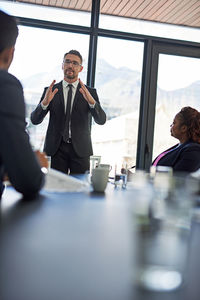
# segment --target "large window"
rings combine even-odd
[[[44,5],[43,6],[39,5],[41,1],[37,1],[37,5],[28,4],[10,1],[0,1],[0,7],[7,11],[9,13],[19,17],[24,17],[29,18],[49,21],[67,24],[79,25],[84,26],[90,26],[92,0],[88,0],[84,5],[81,1],[77,1],[76,10],[74,10],[59,8],[59,1],[55,4],[55,2],[52,4],[57,6],[56,8]],[[81,7],[87,11],[77,11]]]
[[[186,26],[180,26],[155,22],[140,20],[132,18],[113,16],[101,14],[100,17],[99,27],[101,28],[120,31],[133,33],[141,35],[142,34],[146,35],[166,38],[191,41],[200,42],[199,29],[195,28],[190,28]],[[123,2],[119,4],[118,1],[113,1],[112,5],[117,7],[115,11],[116,13],[123,9],[122,8]],[[132,1],[130,1],[130,5],[133,5]],[[157,1],[160,2],[162,1]]]
[[[75,34],[56,31],[20,26],[19,27],[19,35],[16,46],[14,59],[9,71],[21,80],[24,89],[24,93],[26,104],[26,115],[28,124],[28,128],[30,135],[30,139],[33,147],[42,150],[48,121],[48,117],[39,125],[33,126],[30,121],[30,114],[39,102],[45,86],[49,86],[54,79],[58,82],[63,79],[62,64],[63,57],[65,53],[72,49],[76,49],[80,51],[84,59],[83,63],[84,67],[83,71],[80,73],[80,77],[84,82],[86,81],[88,49],[89,43],[89,37],[85,35]]]
[[[101,103],[105,110],[107,115],[107,123],[103,126],[93,125],[93,136],[94,153],[97,155],[101,155],[103,161],[112,164],[113,166],[117,163],[127,163],[128,167],[135,165],[136,158],[137,138],[141,84],[141,79],[143,56],[143,43],[131,41],[107,38],[100,37],[98,41],[98,49],[96,75],[96,79],[95,84],[97,88]]]
[[[156,111],[154,135],[154,140],[153,157],[154,157],[171,146],[179,142],[179,141],[170,136],[170,125],[173,121],[174,116],[179,112],[182,107],[186,106],[190,106],[200,111],[200,75],[199,71],[200,67],[200,59],[181,56],[177,56],[162,54],[159,55],[158,78],[157,96],[156,105]]]

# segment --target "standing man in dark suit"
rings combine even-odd
[[[38,192],[43,185],[44,181],[44,175],[39,165],[47,167],[47,161],[43,153],[38,152],[38,157],[33,153],[26,130],[25,113],[25,105],[22,87],[19,81],[12,75],[8,73],[8,70],[13,58],[16,40],[18,35],[18,30],[15,19],[4,12],[0,11],[0,129],[0,199],[3,192],[4,186],[3,181],[6,174],[14,187],[14,188],[25,196],[30,196]]]
[[[77,50],[71,50],[65,54],[62,66],[64,74],[64,80],[55,85],[55,79],[47,89],[46,87],[38,105],[31,115],[31,120],[33,124],[40,124],[49,111],[50,117],[45,141],[44,150],[51,158],[51,167],[67,174],[83,173],[87,170],[89,170],[90,160],[90,156],[93,154],[91,136],[91,126],[92,116],[97,124],[103,125],[106,121],[106,115],[101,106],[95,89],[86,87],[78,77],[83,68],[82,63],[82,56]]]

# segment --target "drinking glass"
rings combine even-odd
[[[94,156],[90,156],[90,174],[94,168],[95,168],[100,164],[101,160],[101,156],[100,156],[92,155]]]
[[[48,163],[48,171],[51,167],[51,156],[46,156]]]
[[[127,184],[127,174],[128,170],[127,169],[127,165],[115,165],[114,180],[115,189],[116,188],[121,188],[125,189]]]
[[[179,287],[184,283],[187,266],[187,260],[189,248],[190,235],[191,215],[193,203],[191,184],[191,180],[184,176],[177,177],[171,176],[167,173],[164,175],[158,174],[159,179],[153,188],[154,190],[153,196],[149,204],[149,208],[143,211],[143,213],[136,211],[134,214],[135,229],[134,254],[134,280],[137,285],[146,289],[157,291],[168,291],[173,290]]]

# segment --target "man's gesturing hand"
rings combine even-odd
[[[51,84],[47,90],[45,94],[45,96],[43,100],[42,99],[42,103],[44,106],[49,105],[50,101],[51,102],[55,95],[58,91],[58,89],[57,88],[53,90],[52,90],[54,85],[56,81],[54,79]]]
[[[38,150],[36,150],[35,153],[39,162],[41,167],[49,168],[48,167],[48,162],[46,154],[47,153],[41,152]]]
[[[90,105],[94,105],[96,102],[86,87],[80,79],[79,80],[81,87],[79,90],[82,94],[85,99]]]

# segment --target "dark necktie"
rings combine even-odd
[[[70,115],[71,109],[72,93],[72,85],[70,84],[68,85],[69,91],[68,89],[67,104],[65,116],[65,123],[63,136],[63,140],[66,142],[69,138],[69,127]]]

